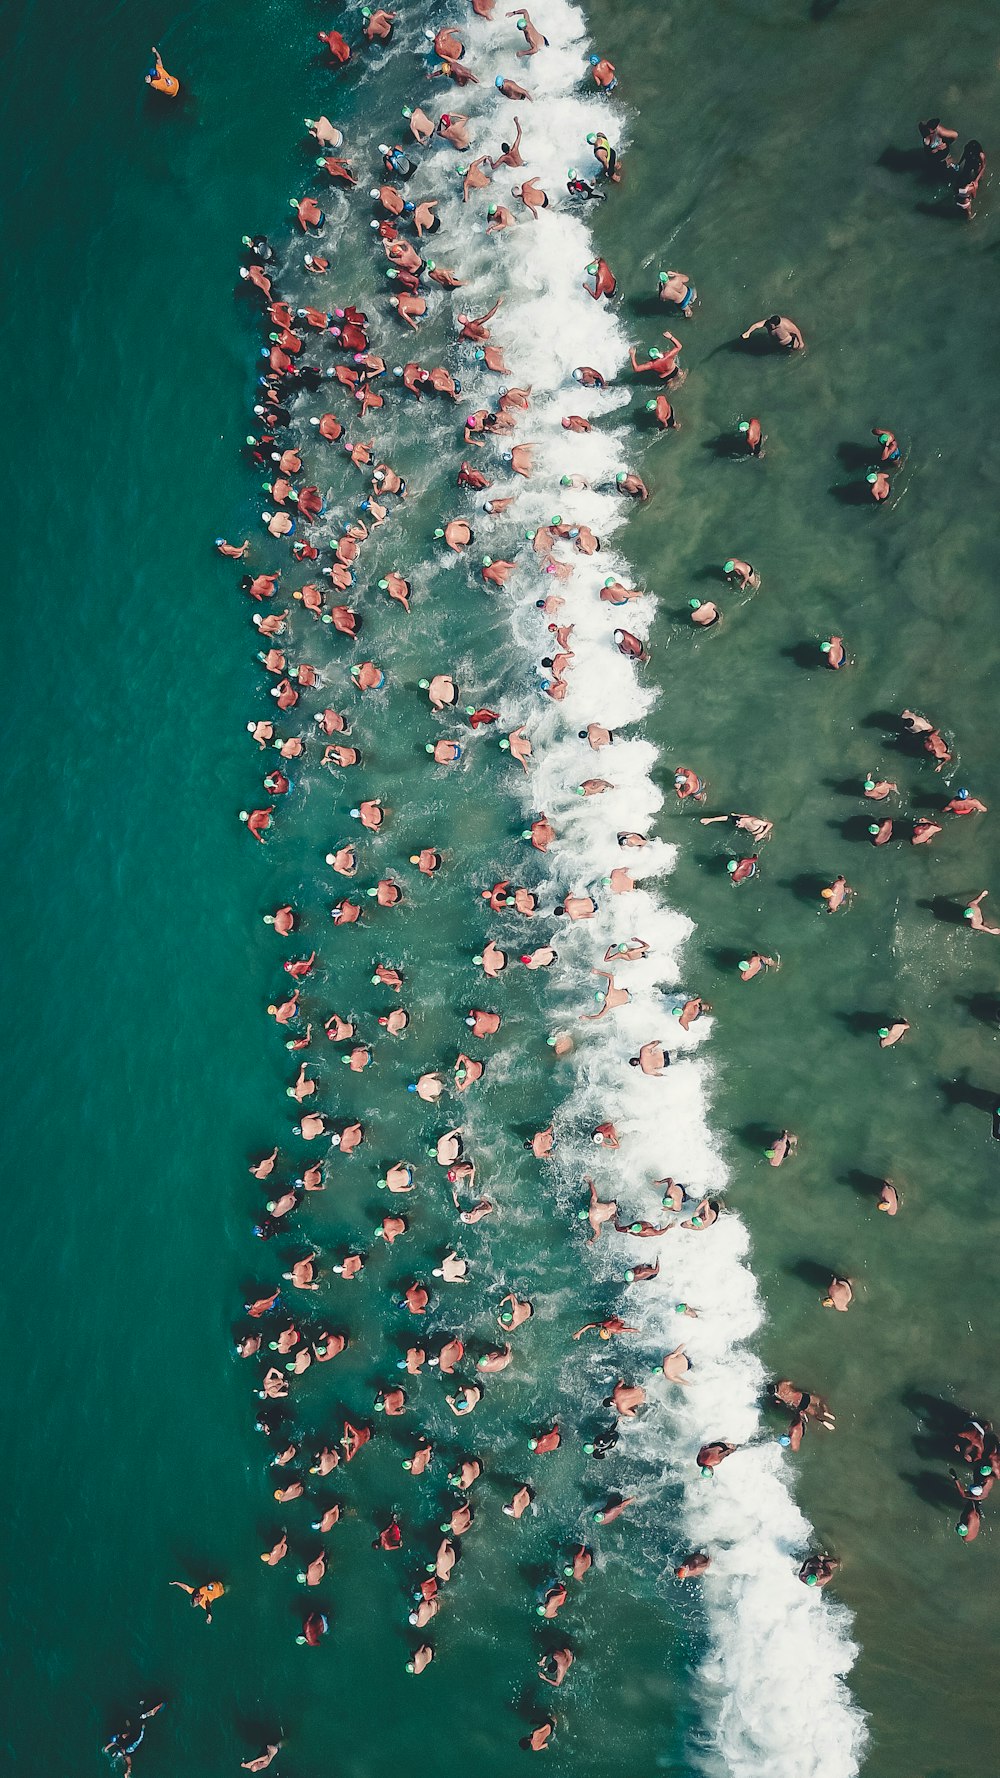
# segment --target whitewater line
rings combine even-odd
[[[512,627],[529,678],[549,639],[535,601],[552,589],[567,597],[558,620],[574,623],[568,697],[558,706],[543,697],[504,699],[504,719],[529,722],[536,749],[535,769],[523,788],[526,810],[545,810],[559,833],[548,890],[593,889],[601,911],[595,921],[557,934],[565,985],[551,989],[577,1043],[572,1089],[556,1116],[561,1138],[557,1188],[568,1215],[580,1205],[580,1180],[602,1157],[579,1132],[609,1117],[624,1137],[620,1163],[603,1168],[603,1189],[624,1194],[632,1213],[657,1218],[659,1194],[642,1203],[636,1182],[674,1174],[698,1197],[725,1189],[726,1171],[708,1126],[709,1065],[698,1053],[712,1026],[705,1018],[686,1036],[668,1020],[669,994],[683,983],[680,953],[692,923],[660,901],[654,879],[670,870],[675,849],[657,842],[640,851],[619,851],[613,833],[650,828],[662,801],[652,777],[658,754],[650,742],[630,737],[595,757],[577,735],[592,719],[629,734],[654,701],[610,640],[620,620],[642,637],[649,631],[653,597],[616,611],[597,596],[608,574],[630,581],[627,563],[607,545],[626,517],[613,485],[630,444],[623,427],[606,424],[627,401],[623,390],[586,390],[571,381],[574,367],[593,363],[611,378],[626,361],[626,344],[614,312],[594,303],[580,287],[594,244],[581,211],[552,210],[491,241],[469,235],[475,209],[452,197],[441,208],[468,246],[458,309],[492,302],[506,282],[505,306],[492,326],[509,359],[512,381],[532,385],[531,407],[517,436],[536,445],[534,477],[496,492],[519,491],[517,521],[529,529],[555,516],[590,525],[604,544],[596,558],[559,551],[575,568],[569,583],[533,577],[524,555],[513,583]],[[749,1237],[739,1216],[729,1211],[704,1234],[675,1231],[662,1246],[663,1277],[630,1290],[626,1306],[654,1360],[684,1337],[694,1365],[688,1390],[652,1385],[660,1412],[626,1431],[624,1444],[680,1493],[684,1547],[710,1549],[714,1564],[701,1585],[711,1647],[697,1680],[709,1725],[692,1757],[708,1772],[723,1768],[737,1778],[853,1778],[866,1740],[863,1718],[844,1682],[856,1656],[847,1608],[803,1588],[795,1573],[811,1529],[789,1492],[785,1458],[761,1420],[762,1367],[747,1345],[762,1323],[763,1309],[748,1259]],[[471,63],[520,77],[536,96],[525,112],[524,176],[534,175],[553,199],[563,192],[570,164],[588,173],[586,135],[607,122],[607,102],[579,94],[589,46],[582,14],[567,0],[542,0],[532,13],[551,46],[527,63],[516,64],[509,22],[469,25]],[[625,966],[633,1001],[605,1025],[578,1025],[591,965],[609,944],[638,934],[651,943],[649,960]],[[485,86],[462,90],[461,107],[498,139],[513,110]],[[663,1079],[644,1078],[626,1065],[640,1042],[667,1034],[674,1064]],[[693,1456],[703,1441],[719,1436],[743,1447],[708,1483],[697,1472]],[[620,1279],[629,1243],[600,1242],[593,1263]],[[623,863],[646,882],[624,897],[607,894],[607,877]],[[587,435],[568,435],[559,423],[567,408],[605,424]],[[593,801],[575,794],[582,779],[600,772],[617,787]],[[477,523],[477,532],[502,555],[510,520]],[[490,199],[506,200],[505,186],[481,195],[480,222]],[[679,1301],[697,1306],[699,1318],[678,1320]],[[563,487],[566,473],[585,477],[586,491]],[[645,1509],[660,1523],[659,1501],[650,1498]],[[795,1699],[794,1728],[788,1730],[788,1699]]]

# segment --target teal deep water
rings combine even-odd
[[[527,1684],[539,1646],[530,1604],[580,1499],[597,1503],[605,1480],[573,1453],[541,1520],[515,1546],[506,1520],[470,1543],[447,1622],[448,1657],[417,1686],[406,1677],[401,1571],[368,1550],[380,1512],[410,1509],[393,1443],[380,1440],[330,1547],[333,1634],[316,1656],[293,1643],[302,1609],[292,1573],[257,1564],[278,1529],[248,1375],[229,1355],[239,1302],[273,1268],[247,1238],[260,1199],[245,1167],[281,1127],[291,1067],[263,1012],[281,976],[262,912],[292,891],[320,910],[335,801],[313,785],[263,853],[238,826],[260,777],[243,725],[263,708],[249,616],[210,540],[245,535],[262,503],[240,452],[258,334],[254,313],[235,289],[240,235],[260,227],[279,240],[304,177],[303,115],[349,116],[366,95],[313,64],[322,9],[271,3],[250,16],[219,0],[170,17],[137,5],[11,13],[3,132],[13,462],[6,580],[29,654],[9,663],[6,705],[8,940],[6,1342],[10,1379],[6,1744],[13,1773],[103,1772],[100,1746],[140,1696],[169,1698],[135,1764],[149,1776],[234,1769],[280,1728],[283,1773],[365,1775],[416,1758],[442,1773],[505,1771],[532,1707]],[[990,1760],[996,1538],[961,1549],[939,1427],[952,1406],[994,1410],[996,986],[995,946],[949,916],[996,877],[993,568],[996,235],[988,183],[969,228],[940,205],[913,157],[916,117],[935,110],[990,148],[997,139],[996,54],[988,18],[958,5],[765,4],[620,9],[594,0],[590,31],[617,64],[633,137],[623,184],[594,220],[636,345],[656,338],[655,271],[669,260],[692,272],[703,300],[686,339],[680,432],[636,453],[655,498],[630,522],[625,548],[660,601],[650,670],[663,693],[646,729],[661,748],[667,802],[659,831],[681,849],[666,895],[697,922],[684,968],[715,1009],[713,1120],[769,1311],[759,1347],[767,1367],[830,1396],[839,1428],[796,1458],[797,1496],[825,1546],[837,1551],[862,1653],[853,1677],[879,1778],[953,1778]],[[412,688],[437,645],[437,606],[386,618],[401,695],[377,743],[405,810],[375,858],[397,867],[431,825],[453,834],[462,869],[414,919],[406,943],[429,967],[410,1050],[385,1060],[352,1103],[380,1117],[380,1153],[442,1127],[402,1101],[414,1060],[443,1058],[459,1033],[446,971],[485,934],[474,891],[487,857],[517,868],[517,812],[496,756],[477,784],[431,781],[419,750],[431,726]],[[686,1770],[701,1619],[661,1581],[671,1539],[651,1540],[652,1564],[622,1532],[569,1630],[585,1657],[550,1762],[588,1774]],[[932,810],[947,793],[928,766],[893,746],[888,714],[925,708],[956,741],[949,785],[967,784],[992,807],[925,850],[867,848],[859,783],[870,766],[900,782],[904,813]],[[555,1214],[522,1168],[509,1179],[514,1216],[476,1248],[494,1302],[510,1279],[578,1301]],[[482,1423],[481,1438],[505,1453],[495,1498],[517,1478],[505,1452],[551,1409],[600,1395],[539,1315],[526,1365]],[[519,1060],[500,1067],[490,1110],[510,1129],[536,1129],[558,1091],[528,982],[510,999]],[[766,812],[778,825],[755,884],[730,889],[723,841],[668,798],[675,764],[693,764],[709,782],[709,809]],[[345,1252],[385,1210],[360,1156],[316,1204],[316,1236]],[[893,425],[908,452],[890,507],[877,513],[843,499],[877,420]],[[503,607],[452,614],[459,660],[487,703],[503,682]],[[798,319],[810,346],[801,363],[758,360],[729,350],[740,327],[777,307]],[[394,1374],[361,1338],[327,1392],[332,1434]],[[364,980],[388,933],[375,926],[339,961],[326,998],[380,1011]],[[383,1286],[414,1274],[414,1251],[373,1258],[378,1287],[333,1317],[376,1332]],[[176,108],[156,109],[140,80],[154,38],[186,87]],[[165,1583],[212,1573],[229,1587],[209,1630]],[[759,412],[769,441],[761,464],[731,461],[712,444]],[[742,607],[712,575],[733,550],[761,567],[763,590]],[[819,920],[817,887],[842,869],[859,893],[849,915]],[[733,967],[749,943],[782,954],[781,975],[743,987]],[[727,613],[721,630],[691,636],[685,602],[709,587]],[[818,1287],[833,1269],[855,1279],[852,1315],[824,1316]],[[778,1175],[762,1163],[765,1130],[796,1129],[800,1157]],[[439,1256],[454,1224],[432,1205],[415,1238],[421,1261]],[[836,629],[855,663],[839,676],[821,671],[817,643]],[[905,1194],[898,1220],[876,1216],[870,1186],[888,1175]],[[880,1054],[873,1031],[896,1011],[914,1025],[903,1047]]]

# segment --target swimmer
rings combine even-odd
[[[638,1067],[643,1074],[660,1077],[670,1064],[670,1057],[658,1041],[650,1041],[641,1046],[638,1055],[629,1059],[629,1067]]]
[[[780,958],[773,958],[752,950],[748,959],[739,963],[738,967],[741,979],[745,981],[749,981],[761,973],[766,973],[768,969],[781,969]]]
[[[921,136],[924,148],[932,162],[939,162],[948,167],[951,144],[957,141],[958,132],[942,124],[940,118],[935,117],[929,120],[918,122],[917,126]]]
[[[885,471],[873,470],[868,473],[866,479],[871,499],[878,504],[884,502],[889,496],[891,492],[891,482]]]
[[[880,462],[885,463],[898,463],[901,459],[901,449],[897,439],[890,429],[877,425],[872,428],[872,434],[881,446]]]
[[[680,377],[677,361],[683,345],[670,331],[665,331],[663,337],[670,342],[670,348],[666,353],[658,348],[651,348],[649,358],[644,364],[637,359],[635,348],[629,346],[629,358],[634,373],[638,375],[652,371],[659,379],[665,381]]]
[[[834,635],[820,645],[820,649],[825,657],[825,666],[832,670],[840,670],[848,661],[842,637]]]
[[[839,1560],[828,1556],[812,1556],[803,1563],[798,1572],[798,1579],[807,1585],[823,1589],[829,1583],[841,1565]]]
[[[928,818],[919,818],[914,820],[910,841],[912,846],[928,844],[943,830],[940,824]]]
[[[823,888],[820,893],[826,904],[826,911],[831,913],[837,911],[854,897],[855,892],[842,875],[838,875],[830,886]]]
[[[828,1286],[827,1295],[822,1301],[822,1306],[843,1313],[847,1312],[853,1300],[853,1287],[850,1280],[835,1275]]]
[[[530,838],[533,848],[544,853],[556,838],[556,831],[544,813],[536,817],[523,837]]]
[[[533,220],[537,220],[537,212],[548,207],[550,201],[538,184],[537,178],[533,177],[524,181],[520,187],[511,188],[511,195],[520,200],[528,210]]]
[[[883,1049],[892,1047],[900,1041],[910,1029],[910,1023],[904,1019],[895,1019],[879,1029],[878,1036],[879,1047]]]
[[[531,1504],[534,1497],[534,1491],[527,1485],[523,1485],[516,1489],[510,1502],[503,1504],[501,1510],[507,1516],[518,1521]]]
[[[193,1607],[202,1609],[205,1613],[207,1623],[211,1624],[212,1618],[211,1606],[224,1595],[225,1589],[221,1582],[213,1581],[196,1586],[183,1582],[171,1581],[168,1585],[179,1588],[188,1594]]]
[[[627,1325],[618,1317],[611,1317],[604,1321],[586,1324],[571,1335],[572,1339],[577,1340],[585,1333],[592,1330],[597,1331],[601,1340],[608,1340],[616,1335],[625,1334],[635,1334],[639,1332],[638,1328]]]
[[[482,1392],[476,1385],[466,1385],[456,1396],[446,1395],[445,1400],[453,1414],[460,1417],[472,1412],[482,1398]]]
[[[178,95],[180,88],[179,80],[167,72],[162,62],[158,49],[154,45],[151,52],[154,58],[154,65],[144,77],[146,83],[155,91],[172,98]]]
[[[647,663],[650,657],[639,638],[632,633],[622,629],[616,629],[613,633],[613,641],[618,651],[626,658],[633,659],[642,664]]]
[[[282,1744],[278,1743],[267,1743],[262,1754],[253,1759],[240,1762],[241,1768],[253,1772],[259,1772],[268,1768],[279,1751]]]
[[[468,130],[469,118],[462,114],[443,113],[439,120],[436,133],[439,137],[461,152],[467,150],[470,144]]]
[[[741,334],[741,339],[746,342],[757,332],[763,330],[770,341],[783,350],[790,351],[803,349],[805,344],[804,338],[797,324],[789,318],[776,314],[764,319],[757,321]]]
[[[547,1158],[553,1151],[556,1145],[553,1126],[549,1125],[545,1128],[534,1133],[531,1138],[524,1142],[524,1148],[532,1153],[538,1159]]]
[[[779,1167],[797,1152],[798,1138],[787,1130],[782,1130],[765,1151],[765,1155],[771,1167],[775,1168]]]
[[[944,812],[959,815],[984,814],[988,812],[987,806],[978,799],[971,796],[967,790],[961,788],[952,799],[944,805]]]
[[[514,168],[523,166],[524,162],[520,152],[520,147],[522,139],[522,128],[516,115],[513,120],[515,127],[514,140],[510,143],[502,142],[500,156],[491,158],[490,163],[493,171],[504,165]]]
[[[597,1021],[618,1007],[629,1004],[631,1000],[631,992],[616,985],[613,975],[606,971],[594,968],[592,972],[604,978],[608,984],[603,996],[599,994],[595,997],[602,1002],[597,1013],[581,1015],[582,1020]]]
[[[587,268],[587,276],[582,287],[595,301],[602,297],[613,298],[617,288],[617,281],[608,264],[604,259],[600,257]]]
[[[507,1329],[515,1329],[531,1318],[534,1312],[532,1304],[526,1299],[519,1299],[513,1293],[509,1293],[500,1300],[497,1318],[498,1324]]]
[[[691,1364],[686,1355],[685,1347],[682,1343],[664,1357],[661,1364],[662,1375],[670,1382],[687,1386]]]
[[[628,1506],[634,1503],[637,1497],[622,1497],[618,1495],[613,1495],[606,1504],[592,1515],[594,1523],[604,1526],[614,1522],[624,1513]]]
[[[589,58],[592,75],[597,86],[602,92],[609,93],[617,87],[617,76],[615,68],[608,58],[591,54]]]
[[[568,894],[563,897],[563,902],[552,911],[555,917],[567,917],[573,922],[592,918],[597,914],[597,903],[588,895],[578,895]],[[611,959],[607,956],[606,961]]]
[[[988,924],[981,910],[981,904],[988,894],[988,890],[984,890],[968,904],[963,911],[963,916],[970,924],[972,930],[992,935],[1000,935],[1000,927]]]
[[[687,273],[673,270],[658,273],[657,290],[658,301],[662,303],[669,302],[676,306],[683,318],[691,319],[698,294]]]
[[[588,1208],[578,1214],[589,1222],[591,1231],[587,1241],[591,1243],[600,1238],[601,1230],[604,1224],[609,1222],[617,1226],[618,1203],[616,1199],[602,1200],[599,1195],[592,1179],[587,1177],[584,1182],[589,1189],[590,1199]]]

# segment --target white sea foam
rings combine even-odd
[[[552,982],[553,1001],[579,1014],[596,979],[587,973],[609,944],[638,935],[652,946],[649,960],[620,967],[632,1004],[596,1026],[575,1024],[575,1086],[558,1113],[561,1191],[578,1203],[580,1178],[604,1158],[586,1139],[596,1121],[612,1118],[624,1142],[600,1177],[637,1214],[656,1219],[661,1195],[649,1182],[671,1173],[697,1197],[724,1189],[727,1177],[708,1124],[711,1065],[701,1054],[711,1019],[684,1035],[668,1012],[684,982],[682,952],[691,921],[663,904],[657,882],[672,868],[673,848],[618,849],[617,831],[650,829],[662,800],[651,776],[656,752],[647,740],[624,738],[595,755],[577,733],[594,719],[616,730],[638,722],[654,698],[611,642],[616,626],[646,635],[654,596],[615,609],[597,597],[606,576],[632,577],[612,540],[627,516],[613,479],[627,461],[630,440],[615,414],[625,400],[621,389],[587,390],[571,380],[574,367],[591,363],[611,379],[626,360],[626,344],[615,311],[583,292],[582,277],[595,252],[585,213],[564,195],[569,166],[594,174],[586,133],[603,127],[620,142],[623,119],[584,83],[589,47],[583,14],[566,0],[536,0],[531,13],[552,46],[530,61],[515,61],[518,40],[507,20],[462,26],[476,70],[513,76],[534,92],[533,104],[511,105],[486,84],[453,95],[453,107],[473,116],[474,154],[496,149],[516,110],[524,122],[525,175],[535,175],[555,207],[488,241],[483,228],[490,200],[520,208],[508,193],[522,175],[502,168],[491,191],[443,201],[446,231],[461,233],[463,289],[453,298],[455,311],[481,312],[502,292],[505,302],[492,327],[507,356],[510,384],[531,385],[533,399],[515,438],[536,445],[533,479],[492,489],[520,494],[515,511],[496,521],[477,522],[477,535],[496,556],[513,552],[510,538],[555,515],[592,526],[604,547],[590,559],[559,546],[575,573],[564,584],[537,571],[529,552],[505,593],[528,680],[550,641],[535,601],[554,591],[567,599],[557,621],[574,624],[568,697],[557,706],[536,690],[504,698],[504,719],[528,722],[537,757],[523,790],[526,809],[546,811],[560,838],[546,860],[552,892],[592,888],[601,906],[596,920],[558,928],[561,980]],[[652,1362],[684,1337],[694,1366],[688,1389],[651,1384],[662,1411],[627,1431],[625,1446],[681,1494],[682,1534],[689,1548],[710,1549],[714,1565],[702,1585],[710,1649],[697,1683],[707,1719],[694,1762],[742,1778],[848,1778],[859,1769],[865,1723],[844,1682],[856,1656],[847,1609],[799,1584],[796,1573],[811,1530],[792,1498],[787,1460],[760,1420],[761,1365],[748,1346],[764,1313],[748,1258],[749,1237],[737,1214],[727,1212],[708,1232],[674,1232],[640,1254],[662,1251],[663,1275],[628,1292],[625,1314],[639,1327]],[[626,1066],[641,1041],[657,1036],[668,1042],[673,1064],[663,1079],[647,1078]],[[696,1471],[694,1452],[715,1437],[743,1447],[707,1481]],[[594,1266],[621,1274],[636,1245],[614,1235],[594,1247]],[[613,896],[602,880],[624,864],[642,881],[634,894]],[[464,375],[471,408],[496,385],[474,371],[470,347]],[[569,435],[559,424],[567,411],[603,420],[599,431]],[[586,800],[575,789],[588,776],[607,776],[616,788]],[[592,485],[583,491],[560,487],[563,473],[580,474]],[[698,1319],[677,1316],[679,1301],[697,1307]],[[441,161],[434,156],[435,190],[440,190]]]

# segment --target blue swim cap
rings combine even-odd
[[[504,83],[504,77],[497,75],[494,83],[496,88],[501,89]]]

